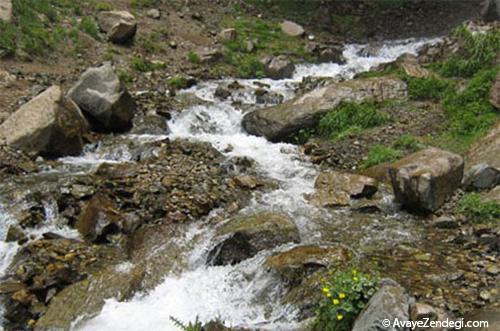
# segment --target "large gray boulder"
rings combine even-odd
[[[98,24],[101,30],[107,34],[109,40],[114,43],[122,44],[127,42],[135,36],[137,29],[137,23],[135,17],[130,13],[126,11],[103,11],[98,14],[97,19]]]
[[[0,126],[0,142],[3,141],[15,148],[31,153],[35,153],[40,155],[54,157],[68,155],[78,155],[82,151],[83,143],[82,135],[87,131],[87,123],[76,104],[70,100],[65,98],[61,88],[58,86],[52,86],[30,101],[22,106],[5,121]]]
[[[295,70],[295,66],[291,60],[287,56],[283,55],[281,55],[274,57],[267,57],[262,60],[266,76],[272,79],[278,79],[291,78]]]
[[[259,251],[272,248],[290,242],[299,242],[300,239],[298,230],[294,222],[288,217],[282,214],[265,212],[249,216],[236,218],[231,220],[218,231],[218,235],[224,239],[209,253],[208,260],[211,265],[225,265],[238,263],[257,254]]]
[[[263,136],[272,141],[286,140],[292,134],[301,129],[315,126],[325,114],[343,102],[361,102],[365,100],[383,101],[390,99],[401,99],[407,97],[407,87],[405,82],[398,78],[386,77],[377,77],[365,79],[357,79],[330,85],[316,89],[290,101],[276,106],[255,110],[244,117],[242,124],[246,131],[257,136]]]
[[[131,96],[121,84],[110,63],[103,64],[103,66],[89,69],[83,74],[73,88],[68,92],[68,96],[80,107],[84,114],[88,118],[93,130],[100,131],[122,131],[130,128],[133,117],[136,110],[136,106],[135,102]]]
[[[423,212],[432,212],[438,209],[455,190],[460,186],[463,175],[464,163],[462,156],[435,148],[429,148],[413,154],[393,164],[389,168],[389,173],[396,200],[409,210]]]
[[[12,18],[12,4],[11,0],[0,0],[0,21],[3,21],[7,23],[11,22]]]
[[[407,328],[395,327],[392,324],[396,318],[400,321],[409,321],[409,309],[411,299],[402,286],[391,280],[383,280],[381,288],[377,291],[369,301],[367,305],[357,318],[351,331],[407,331]],[[392,325],[388,326],[384,325],[388,319]]]

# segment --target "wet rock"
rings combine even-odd
[[[359,175],[336,172],[323,172],[317,177],[315,184],[316,192],[310,196],[310,202],[314,205],[321,207],[329,207],[346,206],[350,205],[352,199],[357,199],[365,197],[370,197],[377,191],[378,183],[375,179],[368,177]]]
[[[0,126],[0,141],[4,140],[9,145],[27,152],[36,153],[45,156],[77,155],[81,152],[83,145],[82,135],[87,131],[87,123],[75,103],[65,98],[61,89],[59,86],[53,86],[22,106],[5,121]]]
[[[486,0],[482,2],[481,15],[484,21],[488,22],[492,22],[496,21],[500,19],[500,1],[498,0]]]
[[[227,99],[231,96],[231,92],[226,88],[223,86],[219,85],[216,89],[214,93],[214,96],[223,100]]]
[[[220,41],[224,42],[237,40],[236,39],[237,37],[237,33],[236,29],[232,28],[228,28],[230,29],[225,29],[220,32],[218,37]]]
[[[431,306],[427,304],[418,302],[419,303],[414,303],[410,305],[410,317],[411,321],[422,321],[422,323],[428,323],[428,321],[438,321],[442,322],[448,320],[446,319],[453,320],[445,311]],[[432,328],[428,327],[426,328],[422,328],[416,327],[415,330],[418,331],[430,330],[433,331],[446,331],[448,328]]]
[[[494,84],[491,89],[490,93],[490,97],[489,99],[491,104],[496,108],[500,110],[500,73],[498,73]]]
[[[464,163],[461,156],[435,148],[429,148],[422,151],[412,154],[390,166],[389,173],[396,200],[401,203],[406,208],[413,211],[430,212],[437,210],[451,195],[459,186],[462,180]]]
[[[464,323],[467,323],[469,321],[488,321],[488,327],[484,326],[485,325],[474,327],[467,328],[464,330],[471,331],[491,331],[493,325],[493,330],[498,330],[498,325],[500,325],[500,307],[496,306],[492,306],[490,307],[486,307],[482,309],[471,312],[464,316]]]
[[[27,237],[20,227],[14,225],[10,225],[8,229],[5,240],[7,242],[17,242],[21,244],[25,243],[28,239]]]
[[[216,247],[212,249],[208,256],[208,262],[212,265],[222,265],[235,264],[253,256],[258,252],[265,249],[269,249],[279,245],[291,242],[297,242],[300,240],[298,230],[294,222],[285,215],[274,213],[261,213],[250,216],[236,218],[231,220],[218,231],[218,234],[224,238]]]
[[[11,0],[2,0],[0,3],[0,21],[7,22],[5,23],[10,23],[12,19],[12,4]]]
[[[81,199],[92,195],[95,193],[94,188],[91,186],[75,184],[70,187],[70,194],[77,199]]]
[[[97,21],[100,28],[103,31],[107,34],[109,40],[114,43],[121,44],[126,43],[135,36],[137,29],[137,22],[134,16],[130,13],[126,11],[102,11],[97,16]]]
[[[375,101],[380,101],[405,98],[407,94],[406,85],[401,79],[386,77],[375,77],[377,78],[359,79],[329,85],[316,89],[302,96],[276,106],[256,110],[245,115],[242,124],[246,131],[254,135],[263,136],[272,141],[285,140],[298,130],[315,126],[323,115],[335,108],[343,102],[360,102],[367,99],[371,99]]]
[[[153,19],[160,19],[161,15],[161,14],[160,10],[156,9],[151,9],[146,12],[147,16]]]
[[[132,119],[136,110],[136,106],[135,102],[131,96],[121,84],[110,63],[107,63],[102,66],[88,69],[80,78],[73,88],[68,92],[68,96],[81,108],[83,112],[88,118],[94,130],[99,131],[122,131],[130,128]]]
[[[266,267],[270,268],[278,273],[286,281],[288,285],[293,286],[297,285],[303,280],[319,269],[334,267],[338,267],[346,264],[350,259],[350,253],[345,247],[337,246],[299,246],[284,252],[276,254],[268,258],[265,263]]]
[[[257,180],[254,176],[246,175],[241,175],[233,177],[233,180],[237,186],[244,188],[253,189],[257,187]]]
[[[167,124],[168,116],[166,119],[164,116],[156,115],[147,115],[145,116],[135,116],[133,120],[133,127],[130,132],[133,134],[145,134],[160,135],[164,135],[169,133]]]
[[[483,190],[488,189],[500,184],[500,170],[483,163],[474,166],[469,169],[464,175],[463,184],[464,188],[471,190]]]
[[[391,280],[383,280],[381,287],[372,297],[365,308],[356,319],[353,326],[352,331],[361,331],[400,330],[402,331],[407,329],[401,328],[383,327],[382,322],[384,319],[388,319],[393,322],[396,318],[401,321],[409,321],[409,312],[410,298],[404,289],[398,284]]]
[[[56,295],[51,301],[45,314],[36,323],[35,330],[40,330],[68,329],[71,325],[78,317],[85,316],[91,316],[99,312],[107,299],[113,298],[120,302],[129,299],[140,287],[141,281],[144,275],[144,271],[140,268],[132,266],[129,268],[119,268],[115,266],[111,266],[94,274],[82,281],[74,284],[66,288]]]
[[[303,36],[305,32],[303,27],[300,25],[294,22],[286,20],[279,24],[282,31],[282,32],[289,36],[294,37],[299,37]]]
[[[106,235],[119,232],[122,227],[121,225],[122,221],[122,216],[118,211],[112,200],[102,194],[97,194],[91,199],[83,209],[75,225],[76,228],[84,238],[90,241],[105,240]]]
[[[458,222],[454,217],[448,216],[440,216],[433,221],[432,224],[433,227],[443,229],[454,229],[459,227],[459,223]]]
[[[295,70],[295,66],[291,60],[287,56],[283,55],[281,55],[274,57],[267,57],[262,60],[266,76],[272,79],[278,79],[291,78]]]
[[[321,63],[331,62],[336,63],[344,63],[345,59],[343,55],[343,49],[340,47],[320,47],[318,51],[318,61]]]
[[[260,88],[255,91],[256,99],[256,103],[261,104],[279,104],[283,102],[284,98],[284,96],[278,93],[274,92],[269,92],[264,89]]]

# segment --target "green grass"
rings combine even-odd
[[[367,159],[363,161],[361,167],[365,169],[383,163],[396,161],[398,159],[402,156],[401,152],[397,150],[390,147],[386,147],[381,145],[376,145],[372,147],[367,156]]]
[[[170,78],[167,83],[171,88],[177,89],[177,90],[186,88],[188,85],[188,80],[186,77],[182,76],[175,76],[171,78]]]
[[[460,52],[451,56],[440,65],[440,72],[443,76],[452,77],[471,77],[477,72],[490,66],[495,59],[500,49],[500,29],[497,28],[484,34],[477,34],[473,35],[465,26],[460,26],[453,34],[463,46]]]
[[[95,10],[100,11],[109,11],[113,9],[113,6],[110,4],[106,2],[98,2],[94,4],[94,6]]]
[[[377,110],[377,106],[373,103],[369,103],[365,102],[360,104],[354,103],[346,103],[341,105],[324,116],[320,121],[318,127],[318,131],[320,135],[336,140],[341,139],[346,136],[353,134],[365,129],[381,125],[388,122],[390,120],[390,116]]]
[[[137,71],[144,72],[149,72],[165,68],[165,64],[163,63],[155,63],[138,57],[134,57],[131,61],[131,65],[130,63],[131,68]]]
[[[130,0],[130,6],[134,8],[144,8],[156,6],[160,3],[160,0]]]
[[[96,22],[92,18],[88,17],[84,17],[80,22],[79,26],[80,30],[89,35],[96,40],[100,40],[101,39],[99,33],[99,28]]]
[[[199,56],[195,52],[191,51],[188,54],[188,59],[191,63],[196,64],[200,64],[201,62],[201,60]]]
[[[452,82],[434,77],[428,78],[405,77],[408,87],[408,92],[411,99],[416,100],[440,100],[451,87],[452,89]]]
[[[469,193],[462,198],[458,204],[456,211],[464,215],[469,219],[476,222],[492,221],[496,221],[500,220],[500,204],[494,201],[483,201],[478,193]]]
[[[408,151],[413,152],[415,152],[423,148],[424,146],[417,138],[411,135],[403,135],[396,139],[393,143],[393,147],[398,150]]]

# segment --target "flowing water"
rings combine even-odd
[[[418,239],[418,233],[407,226],[403,227],[400,221],[407,216],[392,210],[391,197],[386,195],[383,199],[389,212],[384,214],[383,219],[372,216],[356,217],[355,221],[346,209],[332,212],[312,207],[306,201],[304,195],[312,192],[317,170],[294,145],[269,142],[263,138],[246,134],[240,125],[244,112],[241,107],[234,106],[234,100],[249,107],[256,107],[254,94],[255,82],[268,84],[270,91],[282,94],[285,99],[292,98],[298,83],[305,77],[309,76],[348,79],[379,64],[393,61],[403,53],[414,53],[424,44],[432,41],[409,41],[389,42],[368,57],[358,55],[363,46],[350,44],[343,53],[348,61],[344,64],[299,65],[292,79],[274,80],[267,79],[253,80],[238,80],[244,91],[223,102],[216,99],[214,93],[218,84],[231,81],[214,81],[204,82],[186,91],[204,100],[205,104],[191,107],[178,114],[169,122],[170,138],[181,138],[210,143],[227,157],[244,156],[255,160],[260,174],[279,181],[279,188],[271,192],[255,196],[252,202],[239,213],[248,214],[266,210],[286,213],[294,219],[300,232],[301,244],[341,242],[355,249],[383,243],[392,244]],[[181,273],[167,274],[161,284],[149,292],[138,294],[128,302],[118,302],[113,299],[108,300],[100,313],[92,319],[75,322],[73,328],[77,330],[177,330],[170,320],[171,316],[183,321],[192,321],[197,317],[203,322],[219,317],[229,325],[272,330],[287,330],[297,328],[295,307],[280,304],[279,300],[284,290],[277,279],[265,271],[262,265],[266,258],[275,252],[287,249],[292,245],[284,245],[273,250],[261,252],[252,258],[233,266],[206,266],[207,251],[216,244],[212,229],[195,223],[189,231],[195,235],[186,235],[192,248],[186,258],[187,266]],[[163,139],[167,136],[141,135],[126,135],[118,138],[112,145],[88,146],[81,156],[61,159],[63,165],[52,171],[56,175],[85,172],[103,162],[134,162],[133,146],[156,140]],[[59,226],[53,202],[46,201],[45,226],[32,231],[35,236],[47,231],[61,231],[67,236],[75,233]],[[0,241],[0,273],[3,273],[19,246]],[[6,229],[12,218],[6,208],[0,206],[0,236],[4,238]]]

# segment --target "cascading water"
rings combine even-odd
[[[247,91],[234,96],[232,100],[220,103],[213,95],[220,81],[204,82],[185,92],[195,94],[205,101],[207,105],[195,106],[185,110],[169,122],[170,138],[181,138],[208,142],[228,157],[245,156],[255,160],[260,173],[279,182],[279,188],[271,192],[255,197],[251,204],[239,213],[245,214],[254,213],[262,210],[277,211],[289,214],[295,221],[299,229],[302,243],[321,243],[324,239],[318,230],[323,222],[345,222],[347,211],[330,212],[310,206],[306,201],[304,195],[312,192],[317,171],[294,145],[269,142],[263,138],[246,134],[241,126],[243,111],[233,106],[231,101],[238,101],[244,104],[255,106],[253,91],[256,82],[268,84],[270,91],[282,94],[285,99],[292,98],[297,84],[306,76],[327,77],[338,79],[348,79],[379,64],[393,61],[403,53],[414,53],[423,45],[432,41],[403,41],[385,45],[369,56],[358,55],[364,46],[358,45],[347,45],[344,55],[348,61],[344,64],[299,65],[292,79],[276,80],[237,80]],[[149,293],[140,293],[128,302],[118,302],[113,299],[108,300],[100,313],[92,319],[74,322],[73,330],[177,330],[170,320],[170,315],[182,321],[191,321],[198,317],[202,322],[218,317],[230,325],[261,329],[286,330],[296,328],[294,308],[278,303],[283,291],[279,282],[265,271],[261,264],[273,253],[293,246],[287,245],[268,251],[261,252],[252,258],[233,266],[205,266],[206,251],[215,244],[213,236],[209,235],[189,237],[194,243],[187,268],[180,274],[167,274],[162,283]],[[109,149],[101,145],[89,147],[81,157],[61,159],[65,168],[59,171],[82,171],[103,162],[126,162],[134,160],[126,142]],[[357,231],[361,234],[371,231],[370,238],[361,235],[358,241],[365,244],[369,241],[398,236],[403,241],[415,235],[400,227],[395,214],[395,222],[391,223],[391,217],[384,221],[384,229],[377,225],[380,220],[370,220],[370,224],[360,224]],[[5,268],[17,246],[0,241],[0,274]],[[164,136],[137,136],[129,135],[121,139],[139,143],[166,138]],[[1,222],[0,235],[3,235],[6,222]],[[0,218],[7,218],[8,214],[0,210]],[[200,233],[200,225],[194,224],[192,228]],[[214,229],[207,228],[205,233],[212,234]]]

